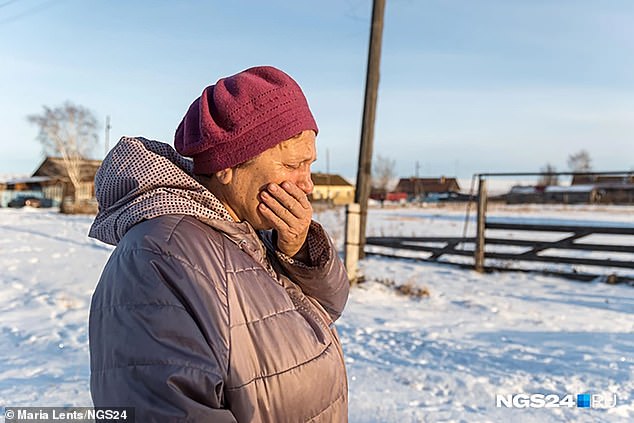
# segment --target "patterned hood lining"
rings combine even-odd
[[[99,204],[99,212],[89,231],[89,236],[115,246],[130,228],[141,221],[164,215],[179,214],[193,216],[202,221],[218,220],[234,222],[226,209],[217,198],[193,177],[193,163],[180,155],[168,144],[139,137],[135,138],[123,137],[105,158],[95,177],[96,197]]]

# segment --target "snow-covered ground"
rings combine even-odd
[[[362,271],[370,281],[353,288],[347,308],[338,325],[347,359],[350,394],[350,422],[419,422],[426,421],[485,422],[568,422],[624,422],[634,420],[634,288],[630,286],[575,282],[537,274],[516,272],[484,274],[439,264],[371,257],[362,262]],[[52,210],[0,210],[0,406],[86,406],[90,404],[87,319],[91,293],[112,248],[86,236],[91,220],[89,216],[63,216]],[[377,235],[462,236],[465,211],[455,207],[432,207],[425,209],[375,209],[370,211],[368,233]],[[582,221],[605,224],[634,225],[634,208],[505,207],[494,210],[493,217],[517,220],[536,219],[559,222]],[[617,407],[608,409],[560,408],[536,409],[496,408],[496,394],[617,394]],[[326,211],[315,214],[330,230],[339,245],[343,242],[343,214],[339,211]],[[402,295],[386,285],[391,283],[426,288],[430,297],[416,298]]]

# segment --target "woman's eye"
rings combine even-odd
[[[300,165],[298,164],[285,164],[286,167],[290,169],[299,169]]]

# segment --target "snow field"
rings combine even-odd
[[[350,422],[408,422],[439,421],[470,422],[507,421],[553,422],[582,421],[625,422],[634,419],[634,288],[627,286],[574,282],[532,273],[513,272],[482,274],[445,265],[370,257],[361,263],[367,279],[425,287],[431,295],[426,299],[404,296],[379,282],[369,282],[353,288],[346,311],[338,323],[346,357],[350,392]],[[52,210],[0,210],[0,406],[90,406],[87,321],[90,296],[112,248],[86,237],[92,218],[88,216],[63,216]],[[411,209],[374,209],[369,213],[369,234],[461,236],[465,211],[436,208],[431,210]],[[616,409],[508,409],[495,407],[495,395],[517,393],[617,393]],[[540,210],[500,210],[500,217],[516,219],[535,218],[600,222],[607,224],[634,224],[633,210],[552,209]],[[338,245],[343,243],[343,214],[340,210],[315,213],[333,235]]]

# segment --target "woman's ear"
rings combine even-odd
[[[222,170],[215,173],[216,179],[223,185],[225,185],[230,184],[233,178],[233,170],[232,168],[228,168]]]

